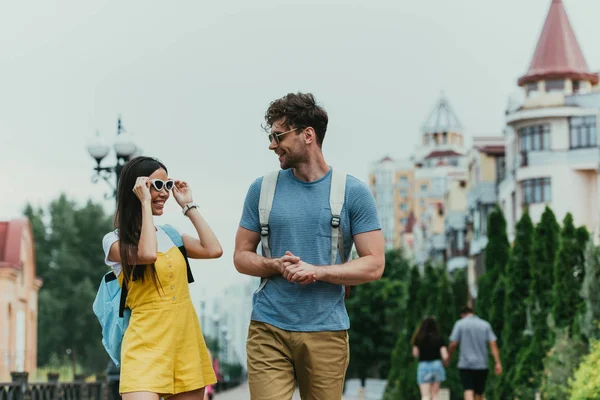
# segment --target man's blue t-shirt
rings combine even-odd
[[[329,265],[331,254],[331,214],[329,199],[332,172],[331,170],[322,178],[313,182],[304,182],[295,177],[291,169],[280,171],[269,221],[270,230],[269,234],[271,254],[272,258],[281,258],[288,250],[305,262],[317,266]],[[284,330],[293,331],[332,331],[349,329],[349,318],[345,307],[343,286],[319,281],[315,283],[304,285],[289,282],[282,276],[272,276],[263,289],[254,293],[252,320],[267,323]],[[367,185],[352,176],[348,175],[346,185],[345,200],[341,215],[341,224],[344,237],[344,249],[348,260],[353,243],[353,235],[381,229],[373,196]],[[240,226],[255,232],[260,232],[259,212],[258,208],[262,178],[258,178],[250,187],[245,200]],[[341,263],[339,254],[337,263]]]

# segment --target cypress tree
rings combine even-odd
[[[506,274],[504,279],[505,287],[504,312],[504,324],[502,332],[495,333],[502,338],[501,353],[501,358],[505,363],[512,364],[517,357],[518,352],[523,343],[523,335],[527,322],[527,311],[526,300],[530,282],[530,261],[532,246],[534,226],[528,212],[525,211],[516,226],[516,234],[515,241],[506,270]],[[512,377],[514,373],[514,368],[507,368],[503,375],[496,379],[496,385],[490,386],[488,397],[498,399],[513,398]]]
[[[554,275],[552,313],[554,322],[558,328],[572,327],[575,317],[575,313],[580,303],[579,298],[580,286],[575,274],[582,257],[580,253],[582,248],[577,241],[577,232],[573,222],[572,214],[567,213],[563,221],[563,226],[561,231],[560,246],[557,258],[554,265]]]
[[[485,271],[479,280],[478,285],[478,293],[476,305],[476,310],[477,314],[489,322],[497,335],[501,334],[504,308],[504,287],[502,277],[508,261],[510,250],[510,246],[506,230],[506,221],[502,212],[499,207],[495,207],[488,217],[488,243],[485,250],[484,257]]]
[[[550,330],[547,323],[547,318],[551,311],[552,304],[553,271],[559,244],[559,227],[554,214],[550,208],[546,207],[534,231],[531,256],[529,294],[526,302],[530,319],[530,330],[529,335],[523,338],[523,345],[519,351],[513,381],[515,392],[520,398],[528,398],[540,387],[541,379],[541,371],[543,371],[543,360],[552,345],[550,341]]]

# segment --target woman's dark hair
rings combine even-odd
[[[285,96],[270,103],[265,115],[266,124],[262,126],[266,131],[270,130],[273,123],[280,119],[285,118],[285,125],[290,129],[311,127],[315,130],[317,137],[317,144],[321,147],[326,133],[328,121],[328,116],[325,110],[321,107],[317,105],[313,94],[309,93],[302,93],[290,93]]]
[[[426,342],[430,343],[434,343],[440,340],[441,338],[439,327],[435,318],[430,315],[422,320],[421,324],[415,331],[411,340],[411,344],[414,346],[418,346]]]
[[[148,265],[136,265],[137,253],[142,224],[142,211],[141,202],[133,191],[136,181],[138,177],[148,177],[157,170],[161,168],[167,171],[165,165],[155,158],[140,156],[129,161],[124,165],[120,174],[117,195],[117,209],[115,215],[114,225],[118,230],[122,271],[125,285],[131,279],[135,280],[139,279],[144,280],[145,270],[149,268],[155,285],[158,291],[159,281],[154,264]]]

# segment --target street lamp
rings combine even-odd
[[[116,155],[116,165],[107,167],[101,165],[102,160],[110,153],[110,147],[107,141],[97,132],[95,136],[90,139],[87,146],[87,150],[91,157],[95,159],[98,164],[94,168],[94,174],[91,179],[93,183],[97,183],[101,177],[113,189],[111,193],[104,194],[106,199],[113,197],[116,198],[120,174],[123,167],[130,158],[140,153],[141,149],[136,145],[131,134],[126,132],[122,124],[120,115],[117,122],[117,137],[114,142],[114,148]],[[112,184],[111,179],[113,172],[115,175],[115,185]]]

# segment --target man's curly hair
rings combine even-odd
[[[285,118],[285,124],[288,129],[312,127],[315,131],[317,136],[317,143],[320,147],[324,139],[327,128],[328,120],[328,116],[325,110],[321,106],[317,105],[313,94],[309,93],[290,93],[281,98],[271,102],[265,114],[265,118],[266,124],[262,126],[268,132],[271,128],[273,123],[280,119]]]

